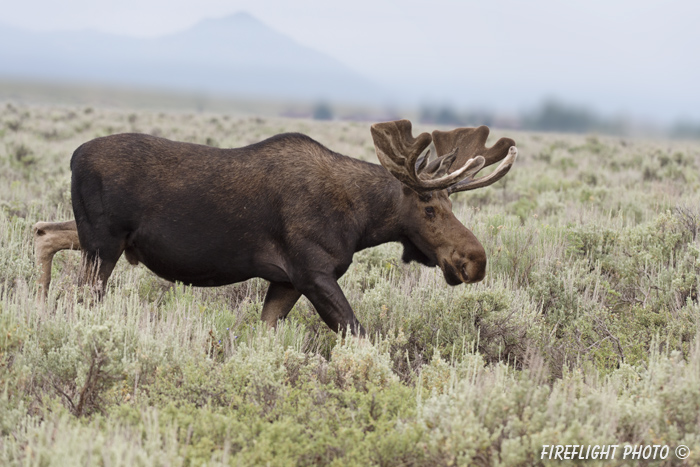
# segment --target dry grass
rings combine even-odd
[[[138,131],[174,139],[229,147],[242,146],[283,131],[299,131],[346,155],[376,161],[367,124],[196,114],[57,107],[26,107],[8,104],[0,109],[0,463],[10,465],[348,465],[536,465],[543,444],[647,444],[688,445],[692,450],[687,465],[700,463],[700,342],[697,338],[700,265],[700,144],[513,132],[522,156],[508,176],[491,188],[455,195],[455,212],[484,244],[490,261],[487,279],[474,286],[447,287],[439,271],[401,263],[399,245],[385,245],[360,253],[340,284],[372,337],[369,341],[340,340],[326,328],[306,300],[299,301],[286,324],[274,333],[262,328],[259,318],[266,284],[261,279],[215,289],[172,288],[145,269],[119,262],[105,300],[91,307],[77,299],[84,293],[75,287],[79,256],[74,251],[57,254],[47,308],[35,305],[37,271],[32,258],[31,227],[36,221],[71,219],[69,156],[85,140],[112,133]],[[672,457],[655,465],[679,465]]]

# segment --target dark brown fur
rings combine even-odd
[[[310,300],[327,325],[337,332],[349,326],[353,332],[364,333],[336,280],[350,267],[354,252],[386,242],[399,241],[405,246],[403,259],[441,267],[448,284],[480,281],[485,275],[486,255],[477,238],[454,217],[446,190],[418,194],[394,178],[384,167],[339,155],[302,134],[282,134],[241,149],[222,149],[177,142],[141,134],[121,134],[96,139],[80,146],[72,156],[72,199],[80,245],[88,264],[98,264],[98,279],[102,290],[122,252],[131,263],[142,263],[164,279],[200,286],[218,286],[260,277],[270,282],[261,318],[272,325],[287,315],[302,293]]]

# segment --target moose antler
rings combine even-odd
[[[448,194],[484,187],[494,183],[507,174],[517,157],[518,152],[514,140],[507,138],[501,138],[490,149],[485,146],[489,133],[489,127],[481,126],[477,128],[460,128],[446,132],[437,130],[432,132],[432,139],[438,154],[448,150],[456,151],[456,158],[452,165],[457,167],[466,164],[470,161],[483,156],[484,164],[477,170],[470,173],[460,181],[448,187]],[[483,168],[491,165],[501,161],[500,165],[490,174],[476,179],[473,177]]]
[[[407,120],[400,120],[391,122],[378,123],[371,126],[371,131],[377,155],[381,164],[401,182],[418,192],[424,192],[445,189],[455,184],[466,177],[472,176],[483,167],[484,157],[478,156],[467,161],[462,166],[450,173],[444,174],[451,167],[458,156],[457,147],[430,164],[429,170],[425,170],[428,159],[428,153],[418,160],[422,153],[428,148],[432,141],[432,137],[427,133],[422,133],[413,139],[411,122]]]

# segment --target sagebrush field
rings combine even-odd
[[[653,141],[585,135],[542,134],[493,131],[491,141],[505,135],[515,138],[521,155],[508,175],[494,186],[453,196],[455,214],[483,243],[489,259],[487,278],[479,284],[448,287],[439,269],[401,263],[398,243],[361,251],[340,283],[355,312],[368,331],[369,339],[341,338],[330,332],[304,298],[297,304],[286,322],[273,332],[259,321],[266,284],[262,279],[210,290],[169,284],[142,267],[119,261],[104,300],[96,304],[76,285],[81,255],[71,251],[59,253],[54,261],[52,285],[46,307],[38,304],[31,226],[37,221],[71,220],[69,160],[76,147],[92,138],[120,132],[144,132],[176,140],[236,148],[281,132],[300,131],[342,154],[376,162],[368,124],[202,114],[115,111],[80,107],[28,107],[3,103],[0,109],[0,465],[72,466],[191,465],[540,465],[542,445],[669,445],[672,455],[648,465],[697,465],[700,461],[700,339],[698,335],[700,275],[700,142]],[[691,456],[684,462],[673,456],[674,446],[688,445]],[[617,461],[586,461],[585,465],[632,465],[618,456]],[[414,133],[434,129],[415,124]]]

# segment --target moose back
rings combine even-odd
[[[43,271],[40,281],[44,295],[49,290],[51,258],[59,249],[81,249],[85,260],[82,281],[90,281],[101,294],[121,254],[132,264],[142,263],[160,277],[197,286],[218,286],[260,277],[270,282],[263,306],[262,319],[272,326],[286,316],[303,293],[332,330],[365,333],[337,282],[350,266],[355,252],[387,242],[400,241],[404,248],[402,259],[440,267],[448,285],[481,281],[486,273],[486,253],[477,239],[452,213],[449,194],[491,185],[507,173],[517,156],[514,140],[503,138],[487,149],[488,127],[461,128],[446,132],[423,133],[414,139],[409,120],[373,124],[371,130],[380,166],[337,154],[304,134],[282,134],[243,148],[225,149],[172,141],[143,134],[121,134],[98,138],[82,145],[73,153],[71,190],[75,221],[60,223],[38,223],[35,227],[36,252]],[[482,168],[500,162],[490,175],[474,178]]]

